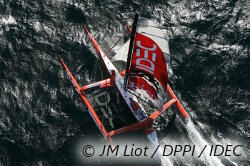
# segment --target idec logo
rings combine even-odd
[[[132,60],[130,68],[130,72],[135,74],[141,71],[142,73],[146,73],[159,81],[166,90],[168,78],[167,65],[166,60],[164,54],[160,48],[155,41],[148,37],[142,34],[138,33],[137,32],[135,39],[132,57]]]
[[[154,52],[157,48],[156,44],[153,44],[152,42],[152,47],[146,47],[141,45],[141,41],[136,41],[137,48],[136,51],[136,55],[138,58],[136,60],[136,68],[139,69],[143,70],[150,73],[150,74],[154,75],[155,66],[154,62],[156,61],[156,52]],[[141,57],[141,52],[144,52],[143,57]],[[149,54],[149,50],[151,54],[150,56]]]

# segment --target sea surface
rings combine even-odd
[[[171,65],[173,74],[168,82],[191,116],[191,122],[187,129],[177,117],[176,119],[158,133],[161,144],[183,144],[187,143],[200,144],[204,143],[225,145],[230,144],[243,146],[242,157],[220,157],[213,161],[218,161],[224,165],[250,165],[250,39],[250,0],[209,0],[205,1],[197,0],[158,0],[154,1],[138,0],[64,0],[0,0],[0,165],[85,165],[82,161],[75,156],[75,148],[79,141],[90,135],[97,139],[103,140],[102,137],[70,82],[66,77],[57,59],[56,54],[61,56],[81,85],[102,79],[105,75],[100,63],[97,59],[95,51],[80,25],[85,24],[94,37],[106,52],[119,38],[125,30],[124,24],[131,22],[136,11],[142,16],[155,19],[158,25],[164,29],[170,40]],[[209,159],[186,158],[181,156],[169,158],[174,165],[212,165]],[[112,58],[115,54],[109,52],[108,56]],[[100,161],[97,165],[106,165]]]

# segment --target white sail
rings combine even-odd
[[[115,55],[112,59],[112,61],[122,61],[126,62],[127,61],[127,57],[128,53],[129,45],[130,40],[128,40],[121,48],[116,50],[116,54]]]
[[[167,35],[165,34],[163,30],[158,27],[156,23],[151,20],[141,17],[139,17],[139,20],[137,26],[137,32],[142,34],[154,40],[161,49],[164,54],[164,55],[167,60],[168,66],[169,68],[169,58],[170,60],[169,53],[170,55],[169,48],[169,44]],[[115,51],[116,53],[114,57],[113,56],[112,61],[122,61],[126,62],[127,60],[127,56],[129,47],[129,43],[130,41],[129,39],[121,48]]]
[[[150,38],[161,48],[162,52],[166,54],[170,54],[169,49],[168,37],[167,36],[163,31],[163,30],[158,27],[156,23],[155,23],[151,20],[141,17],[140,17],[138,22],[137,31],[137,32],[142,34]]]

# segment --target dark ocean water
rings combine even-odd
[[[82,86],[105,76],[96,64],[95,52],[83,30],[81,24],[85,24],[104,50],[108,50],[118,38],[124,30],[124,24],[134,17],[135,12],[139,12],[142,16],[155,18],[160,26],[164,28],[170,39],[171,65],[174,73],[170,80],[171,85],[191,116],[194,123],[205,140],[212,143],[229,144],[242,144],[244,148],[243,156],[239,158],[230,158],[223,162],[226,165],[238,164],[239,165],[249,165],[250,131],[250,51],[250,2],[242,0],[228,0],[190,1],[186,0],[180,1],[175,0],[144,1],[86,0],[88,1],[72,0],[17,1],[0,0],[0,165],[71,165],[80,164],[75,161],[72,145],[75,141],[83,138],[87,135],[94,135],[97,139],[101,139],[101,135],[72,87],[71,83],[66,78],[56,57],[59,53]],[[161,131],[159,136],[163,142],[176,143],[176,138],[184,144],[186,135],[177,118],[171,126]],[[172,159],[176,165],[205,164],[201,161],[181,159]]]

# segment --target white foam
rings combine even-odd
[[[161,156],[163,155],[163,151],[162,147],[159,147],[158,152],[159,155],[161,159],[161,166],[173,166],[173,164],[170,159],[171,158],[169,158],[165,156]]]
[[[8,18],[2,18],[0,22],[2,23],[0,24],[7,24],[5,25],[12,24],[16,24],[16,22],[13,16],[9,15]]]
[[[35,22],[34,23],[34,27],[36,31],[41,31],[41,23],[37,21]]]
[[[201,135],[191,120],[192,119],[190,119],[186,126],[186,129],[188,133],[190,138],[199,150],[199,154],[201,152],[205,145],[207,145],[206,151],[205,149],[202,155],[201,154],[201,159],[208,165],[214,166],[214,165],[218,166],[222,166],[223,165],[220,160],[216,157],[214,156],[210,156],[209,154],[209,150],[207,149],[211,149],[211,147],[205,140]]]

